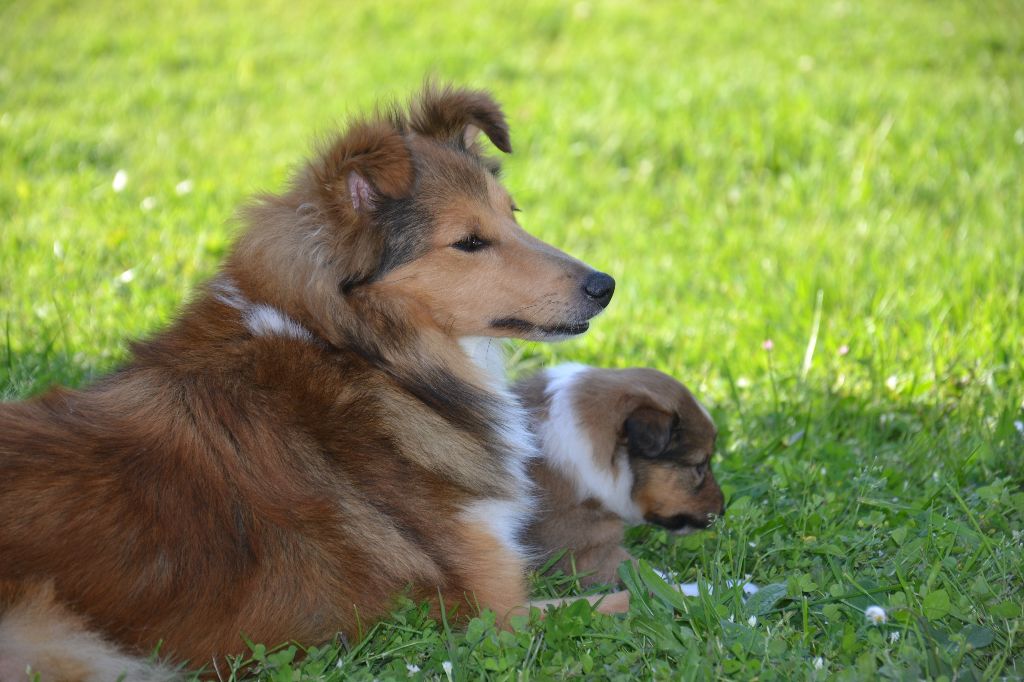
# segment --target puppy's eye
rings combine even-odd
[[[466,252],[475,252],[487,247],[491,244],[487,241],[474,234],[466,237],[450,245],[454,248]]]

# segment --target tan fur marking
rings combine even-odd
[[[649,464],[648,469],[639,478],[636,496],[639,504],[645,511],[664,517],[686,514],[700,518],[709,513],[718,515],[722,502],[722,495],[713,475],[709,470],[706,474],[708,478],[701,490],[695,494],[682,494],[681,491],[692,491],[695,485],[693,470],[679,469],[663,465]]]
[[[578,311],[582,278],[589,270],[587,266],[531,236],[516,223],[511,212],[507,193],[492,190],[486,204],[475,198],[465,198],[457,202],[450,201],[436,207],[440,228],[434,235],[430,249],[425,255],[389,273],[376,288],[393,296],[416,300],[429,311],[435,323],[453,336],[523,336],[513,330],[494,329],[491,322],[512,316],[542,327],[572,324],[583,319]],[[471,234],[490,243],[478,252],[466,253],[451,246]]]
[[[460,542],[454,545],[456,568],[467,588],[467,592],[464,597],[472,608],[487,608],[494,611],[499,623],[505,623],[508,617],[526,601],[525,573],[526,569],[521,560],[510,552],[484,525],[465,524],[456,531]]]

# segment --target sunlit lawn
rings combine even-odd
[[[608,366],[650,365],[677,375],[708,403],[722,430],[717,469],[731,502],[726,520],[714,531],[681,539],[647,527],[631,531],[632,549],[652,565],[717,588],[701,598],[681,599],[644,571],[625,576],[636,594],[629,617],[601,617],[580,606],[499,635],[484,616],[462,632],[426,620],[412,604],[361,640],[318,648],[292,667],[293,648],[260,659],[264,679],[404,678],[407,674],[454,679],[554,678],[576,674],[618,679],[1013,678],[1024,676],[1024,491],[1024,41],[1024,5],[1014,2],[517,3],[176,3],[5,1],[0,12],[0,397],[23,398],[56,383],[82,385],[125,357],[126,341],[158,329],[215,267],[231,241],[233,211],[255,191],[278,188],[318,135],[384,96],[405,97],[429,74],[491,89],[507,108],[516,153],[506,161],[506,179],[529,230],[617,277],[616,300],[586,338],[554,347],[514,346],[515,372],[569,359]],[[745,605],[725,581],[746,576],[772,588]],[[572,594],[571,578],[537,580],[537,594]],[[887,609],[888,622],[872,626],[863,615],[871,603]]]

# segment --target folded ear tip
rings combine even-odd
[[[429,77],[418,96],[414,98],[410,106],[411,126],[416,132],[441,139],[457,139],[460,134],[468,149],[477,131],[483,132],[497,149],[505,153],[512,153],[508,126],[500,106],[491,94],[485,90],[456,86],[450,83],[439,84]]]
[[[507,154],[511,154],[513,150],[507,129],[502,130],[500,135],[496,135],[492,141],[496,148]]]

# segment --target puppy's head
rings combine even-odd
[[[615,280],[528,234],[518,223],[516,204],[498,178],[497,164],[482,154],[478,137],[485,135],[502,152],[512,151],[504,113],[485,91],[428,86],[405,110],[393,107],[354,124],[331,142],[297,179],[290,195],[267,198],[249,214],[256,225],[272,222],[279,227],[247,241],[264,252],[276,250],[271,266],[297,273],[292,279],[319,299],[320,307],[378,300],[403,300],[412,314],[454,337],[489,336],[551,340],[584,332],[590,320],[609,303]]]
[[[685,386],[663,373],[649,369],[610,370],[570,365],[547,370],[548,417],[542,429],[545,458],[573,480],[581,499],[594,498],[628,522],[648,521],[682,533],[706,527],[724,512],[724,498],[710,467],[718,431],[709,415]]]

